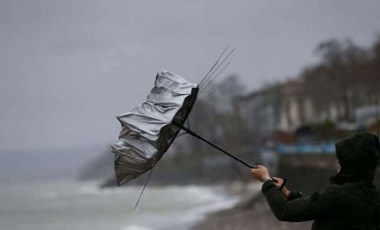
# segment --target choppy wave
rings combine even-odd
[[[107,229],[126,230],[162,230],[173,229],[180,230],[189,229],[191,225],[198,221],[207,213],[232,206],[238,201],[237,197],[230,196],[225,193],[223,187],[203,186],[171,186],[159,187],[151,186],[147,187],[137,210],[132,211],[141,191],[142,186],[134,186],[99,189],[97,182],[72,182],[45,183],[0,187],[0,212],[5,214],[0,217],[0,223],[7,229],[30,230],[66,229],[70,225],[70,229],[93,230]],[[23,222],[25,216],[28,216],[27,222]],[[34,229],[29,226],[36,226]]]

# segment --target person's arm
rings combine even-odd
[[[277,188],[273,181],[267,181],[263,184],[262,191],[265,196],[268,203],[272,211],[279,220],[284,221],[289,221],[293,222],[302,221],[306,221],[333,215],[335,209],[339,207],[339,197],[337,194],[337,188],[333,185],[328,187],[324,190],[320,192],[315,193],[310,196],[306,196],[298,198],[292,200],[288,200]]]
[[[272,177],[273,180],[276,186],[282,193],[287,199],[287,200],[291,200],[302,197],[305,195],[302,192],[298,191],[288,190],[284,183],[286,183],[284,179],[276,177]],[[282,186],[282,190],[281,188]]]
[[[251,174],[252,172],[253,177],[259,181],[264,182],[268,180],[273,180],[276,186],[288,200],[299,198],[303,196],[304,196],[301,192],[288,190],[286,186],[285,185],[285,180],[281,178],[275,177],[270,177],[269,173],[266,167],[262,166],[263,165],[259,165],[255,168],[251,169]]]
[[[304,196],[300,193],[288,193],[288,195],[278,189],[278,184],[272,180],[267,169],[263,166],[259,166],[250,170],[254,178],[264,183],[262,187],[262,191],[264,194],[270,207],[277,218],[282,221],[305,221],[315,219],[319,217],[332,215],[335,208],[339,207],[339,196],[337,187],[333,185],[320,192],[315,193],[311,196]]]

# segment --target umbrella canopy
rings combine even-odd
[[[137,106],[127,113],[117,117],[122,126],[118,142],[111,146],[115,157],[114,161],[117,184],[120,185],[127,182],[152,169],[171,145],[178,134],[181,130],[219,150],[233,159],[249,168],[254,168],[256,165],[251,165],[232,154],[205,139],[184,125],[190,113],[198,95],[199,87],[203,90],[199,92],[200,96],[207,88],[223,71],[231,63],[227,63],[219,72],[217,72],[235,49],[232,49],[225,57],[224,55],[229,48],[228,45],[223,51],[209,71],[198,85],[190,82],[179,76],[164,70],[157,74],[154,88],[152,89],[145,102]]]
[[[198,85],[189,82],[185,79],[175,74],[163,70],[156,75],[155,86],[147,97],[146,101],[138,105],[129,112],[117,117],[122,126],[118,142],[111,146],[112,151],[115,155],[115,173],[118,186],[125,183],[152,169],[158,161],[168,149],[181,129],[180,127],[184,124],[196,100],[198,92]]]

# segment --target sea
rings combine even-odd
[[[194,185],[182,186],[166,186],[162,187],[148,186],[145,191],[136,210],[133,209],[143,187],[133,186],[106,188],[100,188],[98,181],[87,181],[61,180],[52,182],[31,182],[18,184],[16,183],[0,185],[0,230],[7,230],[167,230],[171,229],[182,230],[190,229],[196,223],[205,218],[207,213],[234,206],[239,200],[238,196],[228,195],[223,186],[198,186]]]

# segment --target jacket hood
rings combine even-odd
[[[378,137],[376,135],[368,133],[360,133],[347,138],[340,141],[336,143],[335,147],[336,149],[336,153],[341,169],[339,173],[335,176],[346,181],[356,181],[371,182],[374,178],[377,166],[379,162],[380,156],[380,145]]]

